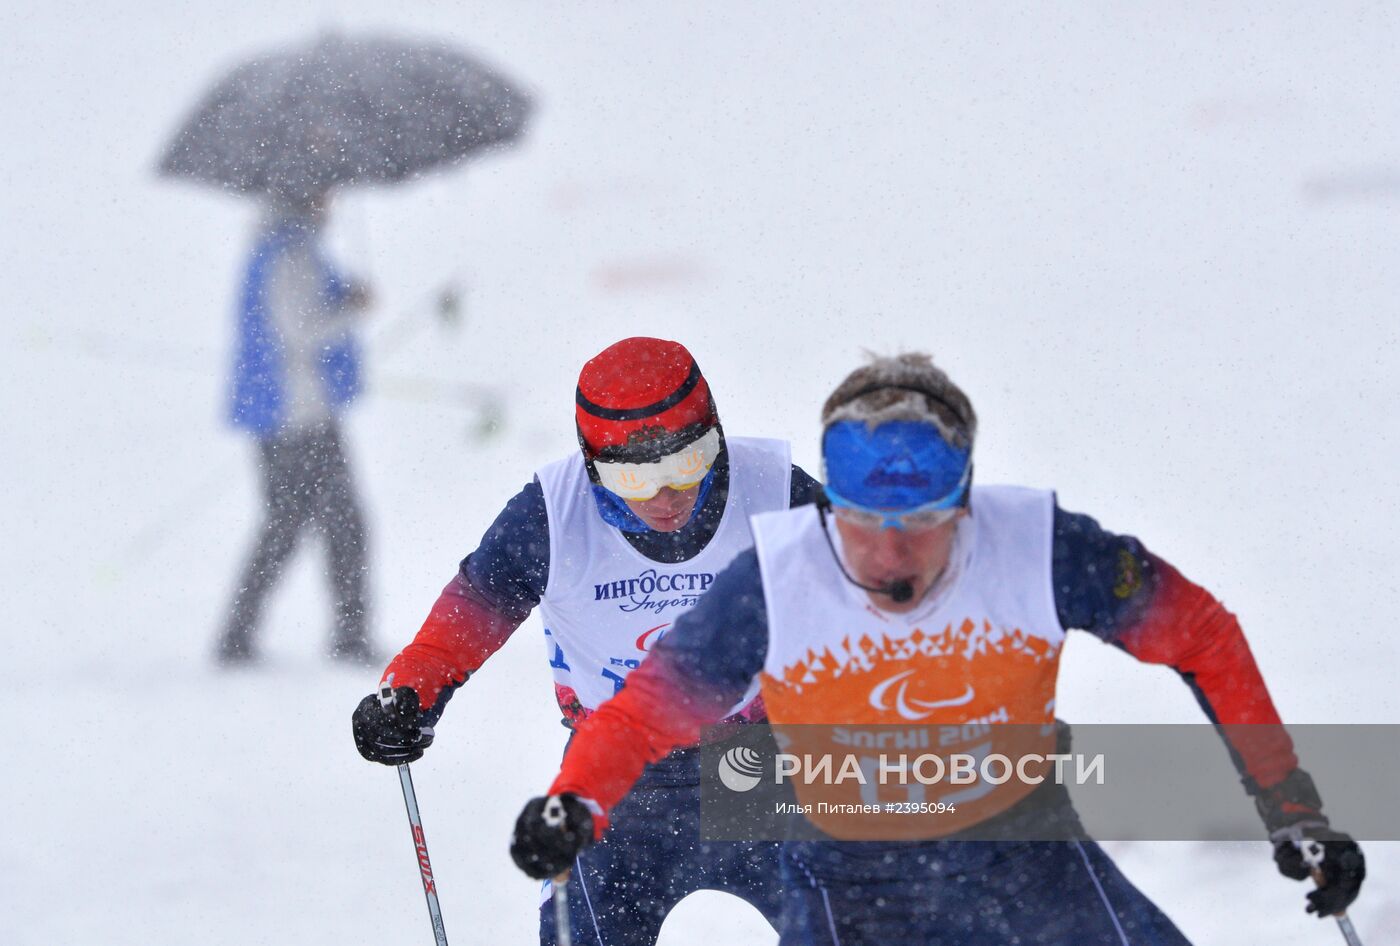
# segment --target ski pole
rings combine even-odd
[[[552,880],[552,898],[554,907],[556,928],[556,946],[572,946],[568,902],[567,885],[569,872],[567,871]]]
[[[1309,837],[1300,846],[1304,861],[1310,867],[1312,878],[1319,888],[1326,884],[1321,868],[1325,853],[1322,843]],[[1348,946],[1363,946],[1353,925],[1344,912],[1338,912],[1334,917]]]
[[[556,930],[556,946],[572,946],[569,916],[567,885],[570,871],[567,869],[552,879],[552,898],[555,916]],[[565,826],[565,813],[558,796],[551,796],[547,801],[542,815],[547,826],[563,830]]]
[[[437,946],[448,946],[442,915],[439,903],[411,775],[408,763],[402,763],[397,768],[410,824],[423,887]]]

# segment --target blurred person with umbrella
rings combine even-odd
[[[160,162],[161,172],[261,198],[265,205],[242,285],[230,420],[258,440],[264,502],[263,521],[241,572],[215,653],[221,664],[245,664],[256,658],[257,625],[266,600],[306,528],[316,527],[326,538],[335,613],[330,650],[332,657],[360,664],[375,660],[366,617],[367,561],[364,518],[342,442],[338,416],[360,391],[361,360],[353,316],[369,307],[369,288],[341,275],[327,259],[320,241],[330,193],[341,185],[402,181],[520,135],[530,100],[494,71],[444,46],[382,38],[357,40],[328,35],[313,45],[266,55],[237,68],[214,87],[177,132]]]

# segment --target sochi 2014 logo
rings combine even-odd
[[[737,746],[728,750],[721,756],[718,766],[719,778],[724,786],[734,792],[747,792],[758,786],[762,778],[764,768],[761,755],[755,750],[746,746]]]

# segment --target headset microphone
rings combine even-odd
[[[832,542],[826,520],[826,513],[831,504],[823,489],[816,502],[823,533],[834,560],[843,576],[853,585],[868,592],[887,595],[894,603],[903,604],[913,599],[914,595],[913,585],[908,579],[902,578],[880,586],[866,585],[856,580],[846,569]]]
[[[890,596],[893,602],[901,604],[910,601],[914,596],[912,583],[907,579],[900,579],[888,584],[882,591]]]

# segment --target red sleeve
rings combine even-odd
[[[1125,650],[1142,661],[1168,665],[1179,671],[1195,691],[1212,721],[1222,725],[1222,733],[1244,771],[1264,788],[1277,784],[1298,765],[1290,737],[1285,731],[1236,617],[1210,594],[1181,575],[1171,564],[1151,555],[1158,582],[1155,594],[1139,621],[1116,637]]]
[[[473,593],[470,585],[460,573],[445,587],[413,641],[392,660],[385,671],[385,677],[393,673],[395,686],[409,685],[418,693],[420,706],[425,710],[434,705],[445,687],[460,685],[503,645],[521,622],[493,609]]]
[[[571,793],[596,803],[604,813],[595,819],[595,838],[601,836],[607,824],[607,814],[628,792],[649,763],[658,761],[678,746],[695,744],[705,727],[720,720],[725,709],[683,697],[685,690],[663,653],[658,651],[628,675],[626,686],[579,726],[548,794]]]

